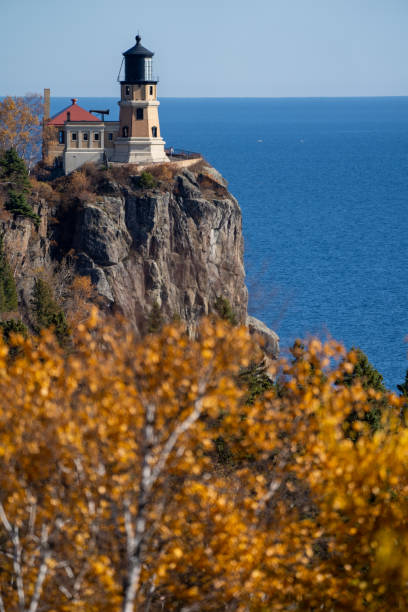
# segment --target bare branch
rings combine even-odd
[[[24,612],[25,604],[25,600],[24,585],[23,581],[21,560],[22,552],[20,541],[18,528],[11,525],[7,517],[2,503],[0,501],[0,519],[9,535],[13,545],[13,566],[15,574],[19,606],[20,610]]]
[[[43,584],[48,570],[47,562],[51,555],[48,545],[48,528],[43,524],[41,532],[41,562],[36,581],[34,591],[29,608],[28,607],[28,612],[35,612],[37,611],[42,591]]]
[[[4,510],[3,504],[0,501],[0,519],[7,532],[11,535],[13,530],[11,525],[9,522]]]
[[[135,537],[134,532],[130,510],[130,504],[129,499],[126,498],[124,502],[124,517],[126,537],[128,557],[130,559],[134,551],[135,541]]]
[[[204,391],[207,380],[202,386],[204,387],[194,404],[194,408],[188,417],[185,418],[174,430],[165,444],[157,462],[152,471],[150,484],[149,488],[152,488],[163,469],[169,456],[181,435],[187,431],[197,421],[201,414]]]
[[[146,506],[151,490],[159,477],[169,457],[181,435],[187,431],[197,421],[201,414],[204,394],[208,381],[208,374],[201,382],[199,386],[198,397],[194,403],[194,407],[192,411],[172,432],[166,442],[153,469],[151,467],[151,451],[145,451],[143,458],[141,489],[139,497],[138,511],[136,519],[136,533],[133,537],[133,545],[129,559],[128,581],[123,604],[122,612],[133,612],[134,604],[139,583],[141,568],[141,544],[145,535],[146,527]],[[155,413],[153,405],[149,404],[146,411],[145,439],[147,448],[151,447],[153,436],[152,425]]]

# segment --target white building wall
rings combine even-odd
[[[104,149],[82,149],[66,150],[63,157],[63,165],[64,173],[68,174],[80,168],[83,164],[91,162],[94,163],[102,163],[104,160]]]
[[[63,156],[63,165],[64,173],[68,174],[80,168],[83,164],[91,162],[96,163],[102,163],[104,160],[104,123],[100,122],[94,122],[90,123],[84,122],[65,122],[65,148]],[[72,133],[76,133],[76,141],[72,140]],[[98,134],[98,139],[95,140],[94,134]],[[87,140],[83,139],[85,134],[87,135]]]

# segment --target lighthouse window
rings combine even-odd
[[[150,95],[153,95],[153,86],[150,86]]]
[[[155,137],[153,138],[157,137],[157,127],[152,127],[152,137]]]
[[[63,130],[59,130],[59,133],[58,138],[59,144],[64,144],[65,142],[65,134]]]
[[[143,108],[140,108],[136,109],[136,119],[139,120],[143,120]]]
[[[123,126],[122,132],[122,136],[124,137],[128,137],[128,131],[129,131],[127,126],[125,126],[124,128]]]
[[[130,86],[125,86],[125,95],[128,96],[130,95]]]
[[[152,80],[152,59],[150,58],[145,58],[145,80],[148,81]]]

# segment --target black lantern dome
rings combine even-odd
[[[157,83],[157,79],[153,77],[152,60],[154,53],[150,51],[141,45],[141,38],[138,34],[136,37],[136,43],[134,46],[123,53],[125,66],[125,79],[121,82],[130,84],[139,83]]]

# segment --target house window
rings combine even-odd
[[[157,127],[152,127],[152,137],[156,138],[157,136]]]
[[[130,86],[125,86],[125,95],[128,96],[130,95]]]
[[[137,108],[136,111],[136,119],[139,120],[143,120],[143,108]]]
[[[58,139],[59,144],[64,144],[65,142],[65,134],[63,130],[59,130]]]
[[[83,135],[83,139],[84,141],[88,141],[88,133],[84,133]]]
[[[108,140],[111,141],[113,140],[113,133],[109,133],[108,136]]]
[[[94,141],[98,141],[99,139],[99,133],[94,133]]]
[[[127,126],[125,126],[124,128],[123,126],[122,132],[122,136],[124,137],[128,137],[129,130]]]
[[[77,141],[77,133],[73,132],[71,136],[72,140],[73,141]]]
[[[153,86],[150,86],[149,91],[150,89],[150,95],[153,95]]]

